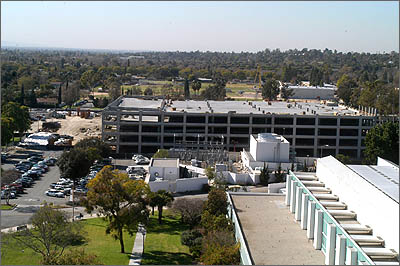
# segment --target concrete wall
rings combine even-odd
[[[399,252],[399,204],[387,196],[370,183],[357,174],[349,168],[331,156],[329,156],[317,160],[317,175],[319,180],[325,183],[327,187],[332,189],[334,194],[337,194],[342,201],[348,205],[348,209],[356,212],[358,221],[363,224],[368,225],[373,228],[373,235],[382,237],[385,241],[387,248],[391,248]]]
[[[204,184],[208,184],[208,178],[206,177],[201,177],[199,178],[190,178],[180,179],[176,180],[176,190],[175,192],[197,191],[203,190],[202,189]]]
[[[152,192],[157,192],[159,190],[164,190],[169,191],[169,181],[153,181],[155,182],[150,182],[148,183]]]
[[[151,179],[152,180],[156,179],[155,178],[155,173],[157,172],[159,173],[159,177],[161,177],[168,180],[175,180],[179,178],[179,168],[177,167],[157,167],[151,166],[153,167],[149,167],[149,171]]]
[[[289,148],[290,144],[287,142],[279,142],[281,141],[273,142],[260,142],[256,140],[254,136],[250,135],[250,152],[253,157],[255,161],[259,161],[282,162],[289,162]]]
[[[278,183],[268,184],[268,193],[279,193],[279,190],[286,187],[286,182],[281,182],[283,183]]]

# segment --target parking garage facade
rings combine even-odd
[[[235,112],[235,105],[239,102],[224,102],[230,111],[224,112],[215,111],[208,102],[201,102],[210,108],[184,108],[180,110],[162,99],[154,100],[146,100],[142,99],[135,101],[134,107],[122,104],[125,97],[121,97],[104,109],[102,116],[102,138],[114,149],[117,154],[153,153],[160,149],[180,148],[207,149],[214,143],[221,143],[226,150],[235,151],[248,150],[250,135],[261,133],[275,133],[283,136],[290,142],[292,150],[295,151],[297,157],[318,157],[332,155],[343,154],[355,159],[362,159],[362,152],[365,147],[364,139],[369,129],[379,122],[378,117],[369,115],[349,114],[341,115],[337,112],[333,114],[319,114],[311,111],[312,115],[302,111],[297,113],[275,113],[267,112],[258,107],[259,112]]]

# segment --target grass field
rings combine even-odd
[[[14,208],[15,204],[9,205],[5,204],[1,204],[1,210],[12,210],[10,209]]]
[[[182,225],[177,217],[167,212],[169,211],[164,211],[163,216],[163,223],[159,226],[156,211],[155,216],[151,216],[149,225],[147,229],[147,233],[145,241],[143,259],[141,263],[143,265],[188,265],[192,264],[192,258],[189,252],[189,248],[180,243],[180,236],[182,232],[188,229],[187,225]]]
[[[125,253],[120,253],[120,245],[118,240],[114,240],[111,235],[105,235],[106,223],[100,218],[95,218],[79,221],[84,224],[84,228],[88,233],[87,235],[88,241],[84,244],[73,248],[84,248],[88,253],[92,253],[97,255],[100,262],[106,265],[128,265],[130,256],[133,246],[135,235],[131,236],[126,232],[124,232]],[[38,254],[27,248],[21,248],[19,244],[14,241],[4,237],[2,237],[1,256],[1,261],[2,265],[40,265],[39,263],[41,258]]]

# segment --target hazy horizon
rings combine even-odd
[[[172,51],[250,52],[279,49],[283,51],[291,49],[328,49],[340,52],[355,52],[378,53],[395,51],[399,53],[399,29],[398,22],[399,2],[374,2],[48,2],[1,2],[1,46],[96,50],[131,51]]]

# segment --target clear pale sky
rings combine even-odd
[[[202,2],[71,2],[7,2],[1,1],[1,44],[13,44],[34,46],[95,49],[149,50],[164,51],[219,51],[236,52],[247,51],[252,52],[278,48],[282,50],[307,48],[312,49],[336,49],[343,52],[353,51],[362,52],[382,52],[399,51],[399,1],[375,2]]]

